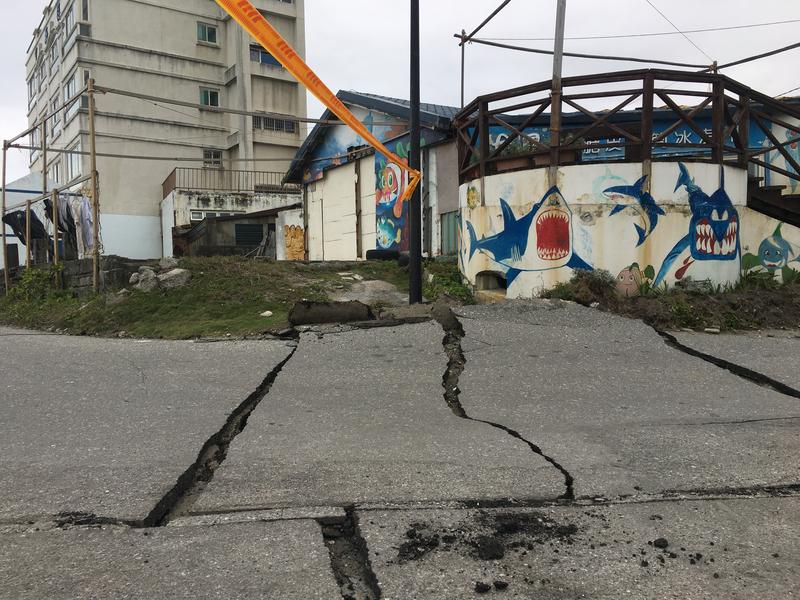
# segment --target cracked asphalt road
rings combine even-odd
[[[787,598],[800,586],[800,467],[800,405],[795,390],[799,339],[794,336],[680,336],[673,346],[643,324],[569,304],[545,301],[434,311],[438,321],[364,330],[345,328],[304,333],[298,342],[139,342],[60,337],[0,329],[5,368],[0,383],[0,598],[471,598],[485,595],[518,598]],[[698,353],[749,368],[748,377],[699,357]]]

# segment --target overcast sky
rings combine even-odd
[[[333,90],[348,89],[401,97],[408,97],[408,2],[397,0],[306,0],[308,63]],[[608,40],[567,40],[566,49],[571,51],[657,58],[703,64],[710,62],[700,50],[722,63],[800,41],[800,22],[766,27],[688,35],[699,49],[680,35]],[[474,28],[499,4],[501,0],[422,0],[422,101],[460,105],[460,49],[452,34]],[[0,134],[5,139],[27,128],[27,96],[24,65],[25,55],[34,28],[39,24],[46,0],[6,1],[0,21],[3,93],[0,99]],[[688,30],[800,19],[800,0],[651,0],[679,29]],[[645,0],[568,0],[567,36],[634,34],[675,31]],[[476,95],[549,78],[552,72],[551,58],[474,45],[467,48],[467,102]],[[552,38],[556,0],[513,0],[479,36],[487,38]],[[725,71],[729,76],[773,96],[800,86],[800,49]],[[643,67],[634,63],[593,61],[566,58],[563,73],[570,75]],[[11,151],[9,157],[9,181],[27,173],[27,161],[23,152]],[[552,41],[511,41],[515,44],[551,48]],[[309,116],[318,116],[323,111],[318,101],[309,101]]]

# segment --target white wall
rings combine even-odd
[[[500,199],[506,200],[517,221],[530,214],[549,190],[546,168],[490,176],[485,179],[483,198],[480,192],[480,181],[461,185],[460,200],[463,225],[461,263],[464,274],[475,285],[481,272],[493,272],[507,277],[514,268],[520,273],[508,290],[508,297],[530,297],[571,278],[576,256],[595,269],[605,269],[617,277],[633,268],[652,273],[653,284],[663,267],[663,281],[669,285],[684,277],[726,285],[735,283],[741,275],[741,252],[719,259],[715,256],[699,256],[686,245],[674,261],[666,260],[673,250],[682,250],[681,242],[697,243],[687,189],[682,185],[675,189],[680,175],[678,163],[653,163],[650,194],[664,213],[651,218],[631,195],[607,192],[611,187],[632,186],[642,175],[642,165],[634,163],[579,165],[558,169],[558,196],[548,195],[544,204],[537,209],[527,229],[509,227],[503,216]],[[745,209],[747,193],[747,172],[740,169],[725,166],[724,189],[734,206],[729,210],[720,209],[716,217],[733,221],[734,212],[739,212],[737,227],[740,237],[746,234],[751,211]],[[686,163],[694,183],[709,197],[723,186],[719,167],[703,163]],[[568,229],[541,227],[539,219],[552,203],[561,216],[567,215]],[[567,255],[549,256],[541,249],[551,243],[555,246],[566,248]],[[636,226],[642,227],[647,235],[640,245]],[[562,246],[552,241],[559,236],[569,236]],[[469,225],[474,229],[475,239],[470,236]],[[625,208],[613,212],[618,205]]]
[[[172,229],[175,225],[175,198],[176,192],[174,191],[161,201],[161,220],[162,254],[165,257],[173,257]]]
[[[116,255],[133,259],[149,259],[160,258],[162,254],[161,219],[157,217],[105,214],[101,214],[100,221],[104,255]]]

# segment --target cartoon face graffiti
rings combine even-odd
[[[724,190],[719,190],[710,197],[699,199],[696,205],[692,207],[691,229],[692,235],[691,253],[693,258],[697,260],[733,260],[737,258],[739,245],[739,215]]]
[[[559,191],[551,194],[546,198],[544,205],[536,219],[536,247],[538,257],[545,261],[560,261],[569,256],[571,249],[572,234],[571,227],[571,211]]]
[[[401,243],[402,237],[402,229],[390,218],[381,217],[377,221],[376,239],[379,249],[391,249],[396,245]]]
[[[640,287],[643,281],[643,275],[638,266],[634,265],[623,270],[617,275],[616,290],[619,295],[625,297],[634,297],[640,295]]]
[[[572,211],[557,187],[553,187],[544,196],[526,215],[517,219],[512,209],[505,200],[500,199],[503,221],[503,230],[489,237],[478,238],[472,222],[466,222],[469,238],[469,261],[478,252],[484,254],[496,263],[506,268],[506,278],[509,286],[522,272],[533,272],[568,267],[577,269],[594,270],[591,266],[580,258],[573,250]]]
[[[385,167],[380,171],[378,185],[376,191],[376,203],[385,207],[391,207],[393,215],[398,219],[402,218],[403,212],[403,203],[399,201],[405,191],[406,186],[404,173],[399,166],[393,163],[387,163]]]
[[[477,189],[473,186],[469,186],[467,193],[467,205],[469,209],[474,209],[480,204],[479,197],[479,193]]]
[[[731,264],[731,273],[739,274],[738,262],[741,258],[739,229],[740,225],[739,215],[724,187],[724,179],[722,186],[710,196],[697,186],[684,164],[679,163],[680,174],[674,190],[684,187],[688,191],[691,214],[689,231],[688,235],[680,240],[667,255],[654,282],[654,286],[658,286],[665,278],[673,263],[688,249],[689,255],[676,275],[677,279],[683,278],[693,263],[706,263],[707,268],[699,270],[707,274],[715,273],[720,274],[724,264]]]
[[[798,261],[800,259],[791,244],[783,238],[781,233],[782,223],[776,229],[772,236],[763,240],[760,245],[758,255],[762,267],[769,271],[773,272],[788,266],[792,262]]]

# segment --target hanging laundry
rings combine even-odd
[[[81,205],[80,220],[84,241],[84,247],[87,253],[93,250],[94,245],[93,226],[93,221],[91,204],[89,200],[85,195],[81,199]]]
[[[74,259],[79,257],[77,238],[77,230],[75,220],[73,217],[68,195],[60,195],[58,205],[58,228],[62,232],[63,246],[62,257],[66,260]],[[47,217],[52,223],[52,202],[48,197],[44,202]]]
[[[10,227],[16,236],[23,244],[27,246],[26,233],[27,233],[26,220],[26,211],[16,211],[3,216],[2,221]],[[31,239],[35,240],[40,239],[49,240],[50,238],[44,225],[32,211],[31,214]]]
[[[86,257],[86,247],[84,241],[84,237],[82,228],[81,217],[83,198],[74,196],[68,200],[73,221],[73,226],[76,232],[77,256],[81,259]]]

